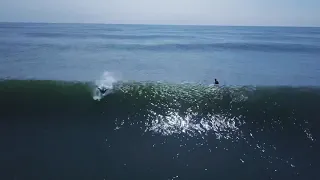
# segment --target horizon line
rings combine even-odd
[[[190,24],[168,24],[156,23],[152,24],[142,23],[108,23],[88,22],[46,22],[38,21],[40,22],[32,21],[0,21],[0,24],[8,23],[16,24],[21,23],[28,24],[79,24],[106,25],[136,25],[155,26],[211,26],[230,27],[273,27],[292,28],[320,28],[320,26],[313,26],[309,25],[307,26],[287,25],[248,25],[242,24],[244,25],[236,24]]]

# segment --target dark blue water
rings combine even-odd
[[[128,180],[137,179],[141,180],[246,179],[293,179],[319,179],[320,157],[319,131],[320,91],[320,28],[185,26],[61,24],[0,23],[0,180],[41,180],[46,179],[73,180],[113,180],[118,179]],[[103,95],[96,90],[96,86],[108,87],[107,93]],[[219,78],[220,86],[212,85],[214,78]]]

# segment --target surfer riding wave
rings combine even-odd
[[[104,93],[105,94],[108,89],[104,87],[97,87],[97,88],[103,96]]]

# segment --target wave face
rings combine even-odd
[[[198,135],[204,135],[210,132],[217,132],[217,137],[227,137],[231,134],[236,132],[237,137],[241,134],[239,128],[243,126],[250,126],[258,128],[269,128],[279,130],[295,124],[302,129],[310,140],[314,140],[308,124],[313,122],[318,115],[320,96],[320,88],[311,87],[223,87],[189,84],[171,84],[151,82],[140,82],[116,83],[107,96],[97,98],[98,94],[93,83],[34,80],[8,80],[0,82],[0,94],[2,107],[0,111],[1,116],[26,116],[30,115],[37,116],[49,115],[54,116],[64,115],[71,116],[82,116],[83,114],[98,115],[105,113],[109,118],[111,113],[119,129],[123,125],[137,125],[142,126],[147,130],[164,135],[168,135],[185,133],[191,136]],[[223,131],[226,135],[218,134]]]
[[[115,164],[122,163],[128,168],[135,166],[136,158],[150,158],[142,160],[147,163],[136,168],[142,173],[147,173],[149,168],[155,168],[154,173],[162,177],[187,177],[179,167],[191,168],[196,175],[190,177],[194,178],[213,166],[217,166],[214,172],[225,169],[226,163],[231,168],[237,168],[241,177],[248,177],[261,178],[266,176],[271,177],[291,177],[297,180],[300,176],[311,177],[313,172],[312,167],[317,167],[318,163],[314,158],[319,147],[316,143],[320,133],[316,129],[319,124],[320,88],[310,87],[220,87],[197,84],[176,84],[149,82],[120,82],[114,83],[112,90],[105,96],[98,100],[93,100],[96,95],[94,83],[30,80],[5,80],[0,82],[0,101],[1,105],[0,114],[1,123],[19,129],[20,125],[36,128],[33,130],[39,133],[39,126],[54,126],[69,127],[65,134],[78,131],[70,129],[85,125],[77,137],[81,137],[90,129],[101,136],[106,137],[106,147],[114,147],[113,151],[103,150],[101,158],[108,161],[113,159],[104,153],[108,152],[119,158]],[[104,165],[109,167],[108,173],[110,177],[127,179],[132,172],[128,172],[127,177],[116,172],[114,166]],[[165,167],[176,169],[175,173],[156,171],[160,167],[159,162],[164,163],[174,161],[172,167],[169,163]],[[85,144],[91,147],[93,139],[87,141],[83,139],[79,145],[74,145],[80,149]],[[247,168],[260,168],[251,175],[241,172]],[[229,180],[232,176],[222,172],[218,175]],[[201,154],[208,159],[196,161],[191,158],[202,158]],[[135,155],[129,156],[134,148],[138,151]],[[194,169],[196,166],[204,168],[200,170]],[[184,156],[184,160],[179,161],[179,157]],[[209,175],[203,179],[211,179]],[[222,163],[219,157],[224,158]],[[310,167],[309,171],[303,168]],[[147,143],[142,146],[141,142]],[[64,130],[60,128],[59,132]]]

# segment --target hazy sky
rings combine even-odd
[[[202,24],[225,25],[270,25],[293,26],[320,26],[320,0],[0,0],[0,21],[11,22],[11,21],[26,22],[57,22],[80,23],[84,22],[89,23],[115,23],[120,24],[125,23],[136,24]]]

